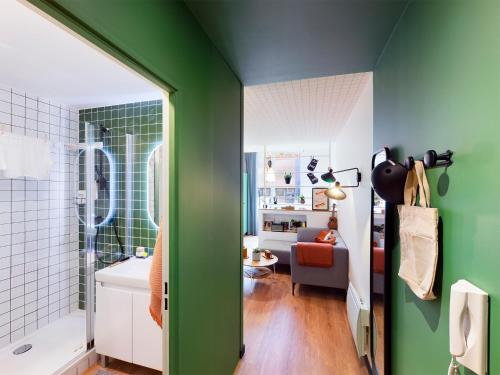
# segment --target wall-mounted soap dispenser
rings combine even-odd
[[[454,358],[458,363],[480,375],[487,374],[488,348],[488,294],[482,290],[465,280],[460,280],[452,285],[450,299],[450,352]]]

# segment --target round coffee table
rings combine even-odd
[[[267,267],[273,266],[273,270],[275,274],[275,265],[278,261],[278,257],[274,255],[269,259],[261,255],[259,261],[253,261],[251,256],[243,259],[244,271],[244,276],[253,279],[259,279],[267,277],[273,272]]]

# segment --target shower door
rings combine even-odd
[[[101,263],[108,264],[103,255],[99,255],[96,248],[99,231],[104,226],[114,219],[113,203],[115,199],[113,182],[113,167],[110,156],[105,150],[102,136],[103,130],[95,124],[87,122],[80,124],[80,139],[76,170],[78,175],[76,179],[75,196],[76,214],[79,220],[80,252],[80,263],[79,267],[80,287],[79,308],[85,310],[86,324],[86,343],[87,349],[92,349],[94,342],[95,302],[95,273]]]

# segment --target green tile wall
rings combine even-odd
[[[135,146],[133,150],[134,163],[133,184],[133,191],[131,252],[134,253],[137,246],[145,246],[152,254],[157,234],[157,228],[149,219],[147,208],[147,162],[150,154],[156,146],[162,142],[162,100],[154,100],[103,107],[83,109],[79,111],[79,142],[86,142],[85,135],[85,124],[90,122],[94,140],[103,142],[103,150],[110,155],[114,166],[115,184],[108,187],[115,192],[115,211],[114,218],[122,244],[126,253],[130,253],[126,246],[126,134],[133,134]],[[106,262],[114,261],[120,256],[120,246],[114,233],[112,221],[99,227],[99,234],[96,246],[97,251]],[[96,214],[105,218],[108,212],[110,201],[104,189],[98,189],[98,198],[96,202]],[[84,257],[82,253],[80,260],[81,274],[80,308],[84,306],[84,284],[83,275]],[[85,177],[84,154],[80,159],[80,189],[85,189]],[[110,167],[107,158],[103,158],[103,175],[109,182],[110,178]],[[85,248],[84,226],[80,223],[80,250]],[[100,136],[99,125],[102,125],[110,131]],[[108,265],[96,260],[96,269],[102,269]],[[102,151],[96,151],[95,164],[99,166],[98,154]],[[84,205],[81,209],[83,215]]]

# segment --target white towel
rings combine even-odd
[[[12,178],[27,177],[38,179],[49,179],[50,171],[52,164],[50,152],[50,142],[46,140],[32,137],[4,132],[0,133],[0,177],[12,179]]]

